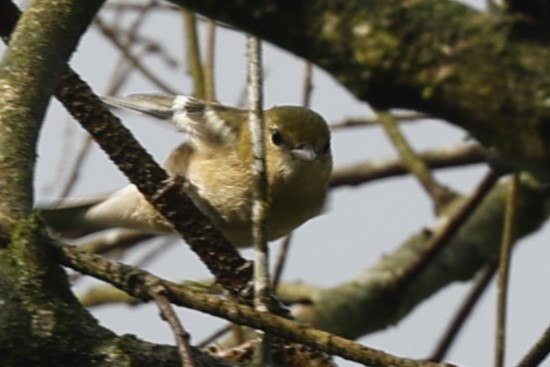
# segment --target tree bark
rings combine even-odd
[[[542,181],[550,179],[550,67],[547,61],[550,56],[550,49],[545,32],[522,34],[517,26],[518,19],[480,12],[451,0],[321,1],[298,0],[294,1],[248,0],[229,2],[221,0],[172,0],[172,2],[245,30],[310,61],[324,69],[359,99],[369,103],[377,108],[403,108],[424,112],[461,127],[486,146],[495,148],[512,167],[529,171]]]

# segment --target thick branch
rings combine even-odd
[[[421,302],[452,282],[471,279],[484,265],[494,262],[498,255],[498,249],[501,241],[506,193],[506,184],[499,184],[488,196],[470,218],[454,236],[445,248],[405,291],[393,292],[389,285],[396,281],[401,269],[405,268],[426,250],[433,236],[431,231],[423,230],[404,241],[398,250],[390,254],[386,254],[377,264],[354,279],[316,294],[312,301],[315,309],[308,313],[314,320],[317,327],[350,338],[355,338],[370,332],[382,329],[395,323],[407,314]],[[546,206],[550,199],[550,191],[527,177],[523,177],[517,211],[517,239],[521,238],[537,230],[546,220],[550,214]],[[437,225],[432,231],[438,231]]]
[[[7,226],[6,218],[16,219],[29,214],[33,204],[32,188],[36,141],[49,98],[53,91],[69,57],[75,48],[80,36],[103,1],[88,1],[81,6],[77,6],[70,0],[56,2],[53,6],[49,1],[36,1],[28,10],[22,18],[14,32],[12,46],[6,52],[0,66],[0,195],[0,216],[3,220],[2,226]],[[1,1],[0,12],[5,14],[10,12],[11,1]],[[1,24],[2,31],[11,24]],[[32,58],[28,55],[41,55]]]
[[[154,283],[162,285],[169,300],[175,304],[199,310],[213,315],[222,317],[237,323],[266,331],[282,338],[300,343],[354,361],[375,367],[397,366],[416,367],[442,367],[447,365],[425,362],[420,362],[395,356],[345,339],[286,319],[282,317],[255,310],[251,307],[224,300],[219,297],[193,291],[185,287],[157,277],[143,270],[134,268],[93,255],[84,253],[73,247],[66,246],[59,249],[57,253],[59,261],[78,270],[109,282],[119,288],[138,298],[150,301],[151,297],[147,289],[147,284]]]
[[[508,160],[517,166],[545,179],[550,178],[550,74],[547,67],[550,56],[550,46],[543,41],[539,42],[516,35],[512,19],[483,14],[451,0],[383,1],[351,1],[347,0],[323,1],[298,0],[290,2],[270,0],[246,0],[235,2],[216,0],[195,1],[189,0],[171,0],[176,3],[246,30],[311,61],[327,71],[357,97],[379,108],[404,108],[418,110],[446,120],[465,129],[487,146],[493,146]]]

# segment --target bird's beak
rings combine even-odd
[[[296,158],[307,161],[311,161],[315,160],[318,156],[318,155],[315,149],[312,145],[308,144],[301,144],[292,149],[292,153]]]

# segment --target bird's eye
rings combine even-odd
[[[330,149],[330,141],[327,141],[323,146],[321,149],[321,154],[323,154],[327,153]]]
[[[271,133],[271,139],[274,145],[279,146],[283,144],[284,143],[284,139],[281,133],[277,129],[273,129]]]

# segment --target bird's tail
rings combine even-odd
[[[86,219],[86,215],[90,209],[103,200],[105,198],[96,198],[64,206],[44,209],[39,210],[48,228],[55,234],[65,238],[78,238],[93,233],[104,230],[110,227],[99,221],[91,221]]]

